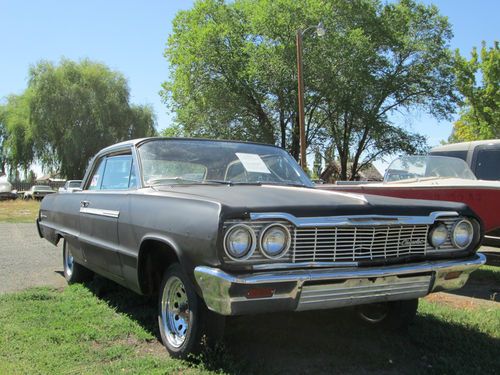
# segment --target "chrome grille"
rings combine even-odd
[[[381,225],[366,227],[361,226],[351,227],[314,228],[299,228],[295,230],[293,262],[317,262],[356,261],[393,258],[413,254],[425,254],[427,247],[427,241],[428,225],[401,225],[397,226]]]
[[[438,251],[430,246],[427,239],[430,226],[426,224],[412,224],[398,225],[392,224],[339,226],[325,227],[294,227],[291,223],[284,221],[257,221],[251,222],[235,220],[226,222],[224,226],[224,232],[232,225],[243,222],[253,228],[258,239],[262,230],[270,224],[279,222],[287,226],[290,231],[292,239],[290,250],[284,257],[277,260],[271,260],[263,256],[258,246],[251,257],[246,260],[255,263],[274,263],[349,262],[392,259],[412,255],[425,255],[432,252],[453,249],[450,238],[445,243]],[[453,225],[459,217],[438,219],[446,225],[450,232]],[[229,263],[235,263],[225,255],[224,260]]]

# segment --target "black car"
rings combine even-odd
[[[463,287],[471,272],[485,262],[484,256],[476,252],[480,244],[482,231],[480,219],[464,204],[430,201],[406,200],[317,190],[292,157],[281,148],[262,144],[189,139],[146,138],[117,144],[100,151],[90,163],[79,192],[48,195],[42,202],[37,225],[41,236],[55,244],[62,239],[64,274],[69,283],[86,281],[96,272],[141,294],[158,295],[158,321],[163,343],[172,355],[182,357],[199,349],[204,334],[209,342],[223,333],[224,316],[282,311],[297,311],[356,306],[355,311],[366,322],[391,328],[406,326],[415,315],[419,298],[432,292]]]

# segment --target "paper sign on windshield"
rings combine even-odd
[[[269,174],[271,173],[259,155],[255,154],[241,153],[236,153],[236,155],[239,159],[243,165],[245,169],[249,172],[265,173]]]

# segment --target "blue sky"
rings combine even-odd
[[[88,58],[102,62],[121,72],[128,78],[133,103],[152,104],[155,110],[160,130],[169,125],[172,117],[158,95],[160,85],[168,76],[168,64],[162,55],[168,35],[171,31],[171,22],[178,10],[191,8],[192,1],[154,0],[145,1],[115,0],[98,1],[94,0],[50,0],[38,1],[0,0],[0,28],[1,42],[0,69],[0,99],[11,93],[20,93],[26,88],[29,65],[43,59],[57,61],[62,57],[74,59]],[[469,53],[473,46],[479,46],[483,39],[491,45],[494,39],[500,39],[498,16],[500,12],[500,0],[443,0],[427,1],[423,3],[435,3],[440,9],[442,14],[448,16],[455,34],[451,44],[452,48],[459,48],[463,54]],[[413,113],[397,121],[404,121],[411,129],[427,136],[430,145],[435,145],[449,136],[452,126],[450,122],[439,122],[422,113]]]

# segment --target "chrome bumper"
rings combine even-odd
[[[418,298],[433,292],[462,288],[471,273],[486,262],[486,257],[480,252],[466,259],[431,261],[409,264],[378,267],[364,267],[292,270],[233,275],[216,268],[201,266],[195,268],[194,275],[205,302],[210,309],[222,315],[239,315],[275,311],[296,311],[335,308],[377,302]]]

